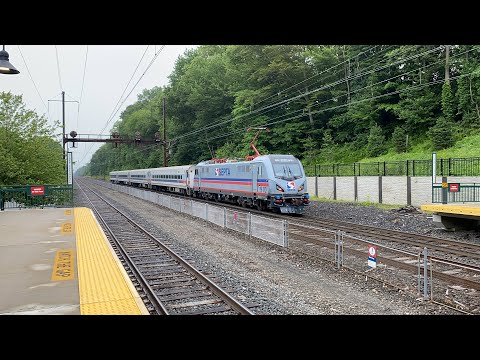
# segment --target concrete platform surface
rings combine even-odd
[[[47,209],[13,209],[0,212],[0,315],[26,314],[65,315],[105,315],[124,314],[135,315],[148,314],[147,310],[91,210],[87,208],[49,208]]]
[[[0,314],[80,314],[80,309],[77,270],[75,260],[74,214],[72,209],[65,209],[37,209],[9,210],[0,212]]]

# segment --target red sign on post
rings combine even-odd
[[[44,186],[32,186],[31,189],[31,195],[44,195]]]
[[[449,186],[449,192],[458,192],[460,188],[460,184],[456,183],[450,183]]]

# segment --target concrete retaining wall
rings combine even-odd
[[[412,205],[418,207],[423,204],[432,204],[432,177],[382,176],[384,177],[368,176],[360,176],[352,177],[307,177],[307,189],[310,195],[333,200],[338,200],[380,203],[395,205]],[[447,182],[472,183],[480,183],[480,177],[447,177]],[[441,183],[442,178],[437,176],[437,183]]]

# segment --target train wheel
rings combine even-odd
[[[261,200],[257,200],[257,203],[256,208],[260,211],[265,211],[266,209],[266,205],[265,201]]]

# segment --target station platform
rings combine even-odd
[[[431,204],[421,205],[421,210],[424,211],[433,213],[433,222],[438,226],[448,230],[463,229],[473,229],[480,226],[480,203],[474,203],[472,204]]]
[[[148,315],[149,313],[91,210],[81,208],[16,209],[0,211],[0,315],[26,314],[65,315]]]

